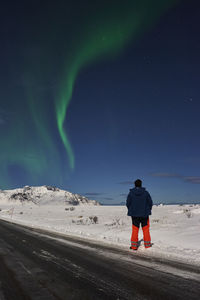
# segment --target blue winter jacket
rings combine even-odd
[[[131,188],[127,198],[126,205],[128,209],[128,216],[142,217],[146,217],[150,215],[151,215],[151,211],[153,204],[150,194],[142,187],[136,187],[132,189]]]

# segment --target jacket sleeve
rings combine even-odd
[[[130,192],[127,197],[126,204],[127,208],[129,208],[131,200],[131,197]]]
[[[147,191],[147,202],[150,208],[151,209],[152,209],[153,203],[152,199],[149,193]]]

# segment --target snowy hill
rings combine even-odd
[[[13,203],[18,204],[33,203],[37,205],[79,205],[83,204],[90,205],[100,205],[96,200],[90,200],[87,198],[78,194],[74,194],[64,190],[60,190],[59,188],[48,186],[35,187],[25,186],[24,188],[20,188],[11,190],[0,190],[0,204],[4,204]]]

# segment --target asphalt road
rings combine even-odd
[[[0,220],[0,300],[28,300],[32,299],[49,300],[55,299],[72,300],[84,300],[113,299],[117,300],[126,299],[190,299],[200,299],[200,272],[199,268],[181,263],[163,260],[156,258],[150,258],[142,254],[128,250],[119,249],[73,237],[59,235],[41,230],[32,229]]]

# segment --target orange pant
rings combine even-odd
[[[131,245],[132,249],[137,250],[138,248],[138,236],[140,223],[141,223],[143,232],[143,236],[144,244],[145,248],[147,248],[151,247],[151,238],[149,229],[150,227],[149,218],[132,217],[132,219],[133,223],[132,228]]]

